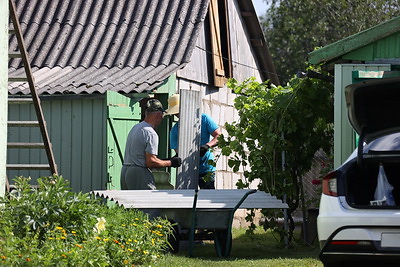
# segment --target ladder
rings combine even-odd
[[[15,98],[9,97],[8,101],[9,105],[16,104],[33,104],[36,113],[37,121],[8,121],[8,127],[39,127],[43,143],[10,142],[6,144],[8,149],[45,149],[48,161],[48,164],[33,164],[25,163],[11,164],[7,163],[6,168],[8,170],[49,170],[52,175],[58,175],[57,167],[51,145],[39,97],[36,90],[29,60],[22,33],[20,24],[17,16],[15,4],[12,0],[9,0],[10,21],[12,25],[9,30],[9,35],[15,35],[18,45],[18,51],[9,52],[9,59],[17,58],[21,59],[25,72],[25,77],[9,77],[7,82],[15,82],[28,83],[30,91],[30,98]]]

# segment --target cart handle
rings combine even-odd
[[[235,212],[245,200],[248,196],[248,195],[258,192],[256,191],[258,190],[255,189],[251,190],[247,192],[246,193],[237,204],[233,209],[233,212]]]
[[[257,191],[258,190],[254,189],[247,192],[246,193],[232,210],[230,213],[228,223],[227,236],[226,241],[227,239],[227,243],[225,247],[226,251],[225,251],[224,255],[227,256],[229,255],[229,251],[231,239],[230,237],[232,233],[232,226],[234,214],[235,212],[250,194],[256,193]],[[218,256],[222,256],[221,252],[219,250],[218,252]]]
[[[196,216],[196,210],[198,194],[198,188],[196,188],[195,191],[193,205],[192,212],[192,216],[191,227],[189,233],[189,256],[192,257],[193,255],[194,236],[195,232]]]
[[[230,213],[228,222],[227,239],[228,245],[227,243],[226,250],[227,250],[224,255],[228,255],[228,249],[230,245],[230,243],[229,245],[232,228],[232,223],[235,211],[236,211],[249,195],[258,192],[256,191],[258,190],[254,189],[245,193],[243,196]],[[196,216],[195,217],[197,205],[198,192],[198,189],[196,188],[195,190],[193,206],[192,211],[192,219],[191,228],[189,232],[189,256],[192,257],[193,255],[193,248],[194,238],[195,228],[196,220],[195,222]],[[221,256],[221,253],[218,249],[217,252],[218,256]]]

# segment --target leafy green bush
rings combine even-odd
[[[2,215],[0,219],[0,265],[13,266],[126,266],[151,262],[159,258],[168,246],[168,237],[172,232],[172,227],[166,219],[158,218],[151,220],[142,212],[132,209],[128,210],[116,205],[109,206],[102,204],[100,200],[88,194],[71,192],[67,182],[60,176],[38,178],[38,189],[31,188],[28,178],[19,177],[15,179],[16,189],[1,199],[0,211]]]
[[[267,82],[259,83],[252,77],[240,83],[233,79],[229,80],[227,86],[239,95],[233,104],[238,112],[240,119],[231,123],[224,124],[228,135],[221,135],[219,139],[219,145],[222,149],[222,155],[229,156],[228,165],[235,171],[243,170],[244,178],[235,183],[238,188],[248,188],[251,182],[259,180],[258,189],[272,194],[281,199],[285,197],[289,207],[288,213],[290,221],[290,230],[294,231],[294,222],[291,215],[300,205],[305,215],[306,207],[302,178],[304,174],[310,170],[316,152],[321,149],[328,154],[331,150],[333,137],[333,85],[327,81],[308,77],[304,78],[293,77],[286,86],[277,86],[271,85]],[[282,213],[270,209],[262,211],[267,218],[264,223],[265,228],[273,229],[281,233],[282,241],[285,234],[277,220],[282,217]],[[319,68],[309,67],[308,71],[317,72],[323,72],[321,76],[328,75]],[[254,215],[254,210],[246,219],[252,219]],[[256,228],[253,223],[250,228]]]
[[[43,177],[38,179],[38,188],[34,190],[29,183],[30,179],[21,177],[15,179],[15,183],[16,189],[11,192],[8,197],[3,212],[12,218],[13,232],[16,237],[23,238],[29,235],[38,240],[40,243],[44,241],[44,236],[48,231],[53,229],[58,226],[63,226],[68,232],[73,230],[78,233],[76,237],[79,241],[85,240],[91,234],[92,230],[100,211],[100,201],[92,198],[87,194],[80,193],[76,194],[70,191],[68,187],[68,182],[61,177]]]

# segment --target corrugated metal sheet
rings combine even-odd
[[[128,93],[154,89],[173,73],[186,65],[189,61],[208,8],[208,0],[129,0],[125,1],[113,0],[16,0],[16,6],[31,62],[32,69],[41,94],[71,93],[103,93],[107,90]],[[17,76],[18,72],[22,72],[19,59],[13,59],[9,65],[10,76]],[[27,85],[18,85],[14,83],[8,87],[11,94],[27,94]],[[15,37],[10,37],[10,51],[16,51],[17,46]]]
[[[92,193],[98,196],[112,200],[127,208],[148,208],[171,209],[177,209],[180,213],[182,208],[191,210],[193,205],[195,190],[104,190],[102,191],[93,191]],[[196,209],[233,209],[240,201],[251,189],[229,189],[227,190],[199,190]],[[260,208],[275,209],[285,209],[289,206],[269,193],[262,191],[257,191],[247,196],[239,208],[242,209]]]
[[[178,174],[175,188],[180,189],[193,189],[197,188],[198,184],[199,171],[198,167],[199,163],[199,154],[201,126],[201,92],[199,91],[189,90],[185,88],[180,88],[180,112],[181,116],[179,118],[179,142],[178,147],[179,155],[183,160],[182,165],[178,170]]]
[[[396,33],[383,39],[377,41],[377,42],[374,48],[374,59],[399,59],[400,57],[400,33]]]

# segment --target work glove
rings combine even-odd
[[[179,157],[174,157],[170,159],[171,163],[171,167],[175,167],[176,168],[181,166],[182,162],[181,158]]]
[[[208,150],[210,148],[206,143],[204,146],[203,144],[200,148],[200,155],[201,157],[205,155],[205,154]]]

